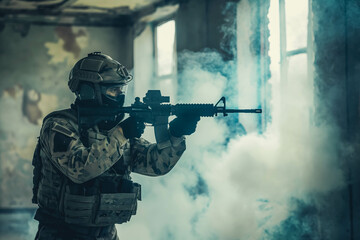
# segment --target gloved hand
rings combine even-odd
[[[136,137],[136,138],[140,138],[140,136],[144,133],[145,125],[141,120],[135,117],[129,117],[120,123],[119,126],[122,128],[124,136],[128,139]]]
[[[169,125],[170,134],[175,137],[180,137],[183,135],[190,135],[195,132],[197,124],[197,123],[200,119],[200,117],[198,116],[179,116],[170,122]]]

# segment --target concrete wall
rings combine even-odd
[[[360,169],[359,156],[360,150],[359,141],[360,111],[359,107],[360,97],[360,85],[359,81],[360,73],[360,48],[358,43],[360,36],[360,6],[358,1],[348,0],[334,1],[314,0],[312,5],[314,16],[314,22],[315,68],[316,72],[315,79],[317,111],[317,119],[330,122],[334,121],[337,125],[342,141],[337,147],[339,151],[339,163],[346,173],[347,181],[347,187],[341,191],[331,193],[323,198],[324,204],[319,213],[321,225],[322,239],[360,239],[360,205],[360,182],[359,173]]]
[[[233,60],[236,54],[232,51],[235,46],[236,39],[231,39],[232,35],[227,38],[229,31],[223,29],[227,27],[235,27],[233,30],[235,35],[236,27],[235,23],[236,15],[236,5],[237,1],[209,0],[211,1],[202,0],[197,1],[186,1],[180,5],[180,7],[176,16],[176,32],[178,33],[176,37],[177,47],[177,51],[180,52],[186,49],[194,52],[203,50],[207,48],[219,51],[226,60]]]

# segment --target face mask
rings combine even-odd
[[[75,103],[78,107],[83,108],[88,108],[90,112],[92,110],[96,112],[96,108],[102,108],[122,107],[124,103],[125,99],[125,95],[127,87],[125,84],[105,84],[101,85],[99,84],[95,85],[90,83],[83,83],[80,87],[77,95],[78,99]],[[108,130],[114,127],[124,118],[124,113],[116,115],[114,120],[109,120],[98,122],[97,123],[100,129]]]
[[[125,99],[125,94],[127,89],[127,85],[123,85],[122,84],[118,85],[105,85],[101,86],[102,101],[104,105],[113,106],[123,106]]]

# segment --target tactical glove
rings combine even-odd
[[[198,116],[180,116],[171,121],[169,125],[170,134],[175,137],[180,137],[183,135],[190,135],[195,132],[197,124],[197,123],[200,119],[200,117]]]
[[[140,138],[140,136],[144,133],[145,125],[141,120],[135,117],[129,117],[120,123],[119,126],[122,128],[124,136],[128,139],[133,138]]]

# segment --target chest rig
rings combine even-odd
[[[124,161],[120,160],[108,170],[99,176],[86,182],[81,184],[77,184],[71,181],[58,170],[51,162],[48,156],[42,150],[39,142],[34,155],[33,163],[34,167],[34,175],[33,202],[38,204],[47,213],[68,223],[84,226],[104,226],[123,223],[129,221],[132,215],[136,215],[137,204],[137,200],[141,200],[141,185],[131,181],[129,166],[124,165]],[[90,145],[107,137],[106,133],[102,133],[95,129],[88,129],[87,140]],[[54,116],[69,119],[74,125],[75,115],[71,110],[64,110],[50,114],[44,120]]]

